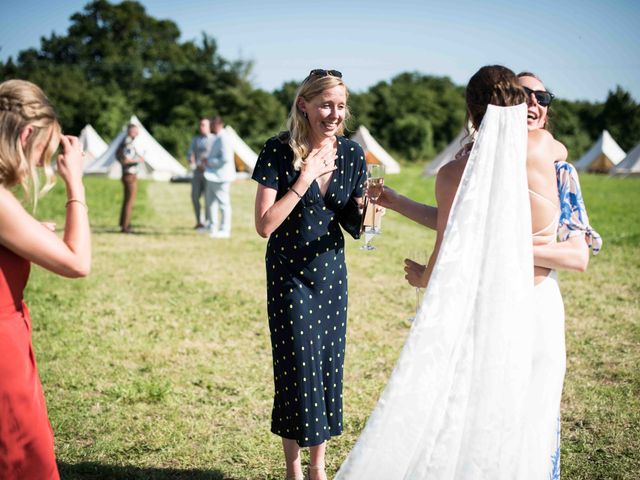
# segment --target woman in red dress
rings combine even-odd
[[[27,283],[31,262],[58,274],[68,277],[82,277],[89,273],[91,260],[89,223],[82,176],[82,151],[77,137],[62,135],[54,110],[41,89],[30,82],[19,80],[9,80],[0,84],[0,478],[4,480],[47,480],[59,478],[54,454],[53,435],[47,414],[44,396],[37,371],[31,337],[31,321],[28,310],[23,300],[23,291]],[[28,198],[38,198],[36,166],[43,167],[47,176],[47,184],[42,190],[53,185],[51,158],[61,142],[64,152],[57,157],[57,170],[65,184],[67,193],[66,220],[63,238],[59,238],[51,229],[35,220],[23,207],[13,193],[17,184],[22,186]]]

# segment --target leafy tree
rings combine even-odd
[[[599,121],[600,129],[607,129],[623,150],[627,151],[631,149],[640,142],[640,105],[631,97],[630,93],[619,86],[617,86],[615,91],[610,91],[604,104]]]
[[[174,21],[150,17],[141,3],[131,0],[115,4],[105,0],[93,0],[71,18],[71,24],[66,34],[42,38],[40,48],[23,50],[17,57],[0,63],[0,79],[21,78],[33,81],[43,88],[55,105],[65,132],[76,133],[87,123],[92,123],[106,139],[115,136],[131,114],[136,114],[163,145],[178,158],[182,159],[200,117],[220,114],[252,147],[259,149],[265,140],[283,128],[299,82],[289,81],[271,93],[254,87],[251,83],[252,62],[227,60],[219,54],[216,41],[204,33],[200,41],[179,42],[180,32]],[[464,88],[456,85],[447,77],[430,76],[417,72],[404,72],[387,82],[380,82],[363,92],[352,93],[349,100],[352,117],[346,127],[353,132],[359,125],[366,125],[383,146],[409,161],[425,161],[447,145],[463,127],[465,114]],[[629,149],[640,141],[640,107],[627,91],[618,86],[603,103],[556,101],[552,109],[551,121],[554,134],[567,145],[572,159],[578,158],[606,127],[623,148]]]
[[[414,161],[430,157],[434,155],[433,139],[433,129],[430,122],[424,118],[414,114],[410,114],[402,117],[397,118],[389,128],[390,138],[390,147],[397,151],[401,151],[406,156],[408,160]]]
[[[567,147],[570,161],[575,161],[589,148],[599,133],[597,128],[593,125],[601,109],[598,105],[587,102],[569,102],[561,99],[554,101],[549,111],[548,127],[555,137]]]
[[[374,98],[372,94],[368,92],[364,92],[360,93],[351,93],[348,101],[351,114],[351,119],[347,123],[347,128],[352,131],[355,131],[361,124],[370,129],[373,122],[373,118],[375,117],[374,104],[373,102]]]
[[[454,85],[448,77],[434,77],[415,72],[401,74],[393,78],[390,83],[380,82],[369,90],[375,115],[370,116],[372,124],[372,134],[387,146],[396,145],[396,150],[402,155],[417,161],[415,145],[403,147],[403,132],[395,128],[389,128],[390,125],[398,125],[397,121],[409,115],[415,117],[406,124],[417,128],[416,118],[421,118],[430,123],[432,134],[431,144],[424,147],[423,154],[430,155],[443,148],[458,134],[464,123],[465,111],[463,89]]]
[[[284,108],[287,113],[291,110],[292,104],[295,97],[296,92],[301,82],[292,80],[284,83],[280,88],[275,90],[273,94],[280,103]]]

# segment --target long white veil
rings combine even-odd
[[[530,208],[526,172],[526,104],[512,107],[489,106],[478,133],[452,207],[438,259],[419,311],[388,384],[355,446],[336,476],[336,480],[503,479],[530,478],[522,475],[530,461],[522,439],[528,422],[525,402],[531,369],[533,290],[533,263]]]

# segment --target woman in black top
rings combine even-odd
[[[253,175],[258,184],[255,209],[256,229],[260,235],[269,239],[266,256],[268,313],[272,347],[275,389],[271,431],[282,437],[288,479],[302,479],[300,447],[310,447],[309,475],[312,480],[325,478],[324,457],[327,439],[342,432],[342,385],[347,313],[347,274],[344,259],[344,240],[338,220],[345,215],[345,207],[361,204],[366,177],[366,168],[363,150],[358,144],[342,137],[344,120],[348,115],[347,101],[348,93],[339,71],[313,70],[298,89],[288,120],[288,130],[267,141],[258,159]]]

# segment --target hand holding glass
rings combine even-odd
[[[378,216],[376,214],[376,202],[382,193],[384,185],[384,165],[371,164],[367,166],[367,176],[365,194],[368,200],[369,204],[366,208],[371,209],[371,216],[372,220],[371,225],[365,225],[364,232],[365,242],[361,249],[368,250],[372,250],[376,247],[371,246],[369,242],[373,235],[380,233],[379,225],[376,224]]]

